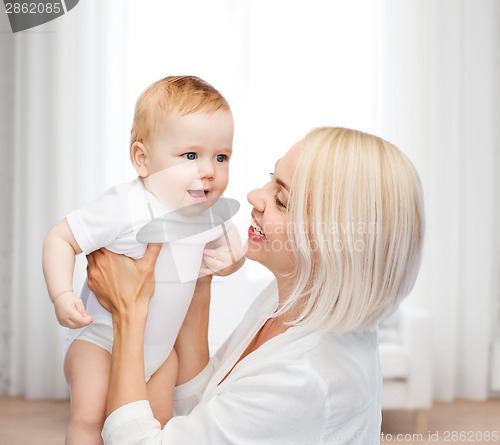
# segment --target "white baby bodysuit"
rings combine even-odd
[[[155,270],[155,291],[149,305],[148,317],[145,335],[145,370],[147,381],[169,355],[190,304],[202,260],[205,244],[224,235],[222,227],[218,225],[198,234],[179,240],[165,243],[158,258]],[[140,179],[113,187],[102,196],[90,204],[67,214],[66,219],[75,238],[83,253],[87,254],[103,247],[113,252],[138,259],[144,255],[147,245],[137,241],[137,232],[153,220],[161,217],[184,227],[195,222],[194,217],[183,216],[171,211],[146,190]],[[101,325],[112,327],[111,314],[101,306],[85,282],[81,295],[87,310],[94,320],[90,326],[97,327]],[[64,347],[64,355],[72,342],[90,327],[68,331]],[[107,349],[104,343],[113,341],[108,337],[100,346]],[[112,330],[104,329],[107,335],[112,337]],[[158,238],[157,243],[165,240]],[[224,226],[229,229],[229,222]]]

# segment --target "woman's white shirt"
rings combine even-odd
[[[130,403],[114,411],[106,420],[103,431],[104,444],[111,445],[161,444],[166,445],[223,445],[227,444],[270,445],[348,444],[373,445],[380,443],[381,406],[382,381],[378,357],[378,340],[376,330],[337,337],[325,331],[314,331],[301,327],[292,327],[283,333],[269,340],[238,363],[224,381],[220,383],[229,372],[260,328],[277,307],[277,289],[274,281],[257,298],[236,330],[212,358],[204,370],[192,380],[176,388],[174,395],[175,415],[161,431],[159,422],[154,418],[148,402],[144,400]]]

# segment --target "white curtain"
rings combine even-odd
[[[12,280],[9,303],[8,394],[25,394],[28,398],[67,397],[67,391],[62,372],[61,341],[64,330],[58,326],[45,290],[41,267],[41,250],[44,236],[49,228],[76,205],[82,205],[121,176],[120,160],[126,158],[118,153],[126,148],[126,136],[123,132],[125,79],[124,74],[124,25],[125,9],[110,8],[110,2],[82,1],[75,9],[60,19],[30,31],[12,36],[13,76],[13,141],[10,147],[3,146],[1,150],[12,153],[13,162],[11,187],[13,207],[11,241]],[[81,282],[81,275],[75,280]]]
[[[378,22],[377,111],[377,127],[379,132],[407,151],[421,173],[425,190],[427,217],[427,235],[424,262],[414,298],[407,301],[429,309],[433,316],[434,398],[449,401],[456,397],[483,399],[488,396],[489,351],[495,314],[498,324],[498,297],[493,275],[495,246],[498,241],[494,231],[494,209],[498,204],[498,183],[495,192],[494,173],[498,168],[498,132],[495,141],[494,121],[500,118],[497,102],[500,70],[498,66],[500,18],[497,2],[493,0],[442,0],[438,2],[427,0],[405,1],[387,0],[380,3]]]
[[[13,68],[11,62],[13,58],[13,36],[9,34],[10,26],[6,14],[0,14],[0,32],[2,36],[0,43],[0,92],[1,103],[0,108],[0,139],[2,143],[0,169],[0,203],[2,210],[0,214],[0,394],[5,392],[8,386],[8,360],[9,316],[12,252],[11,238],[12,228],[12,185],[13,177],[12,173],[13,151],[11,150],[13,138],[12,126],[13,118],[11,111],[14,102],[13,89]]]
[[[223,0],[203,1],[125,0],[120,3],[82,0],[74,10],[56,21],[0,41],[2,60],[15,60],[13,73],[1,66],[2,99],[0,128],[12,137],[12,151],[2,145],[7,163],[1,165],[2,185],[13,184],[1,189],[2,206],[13,211],[13,221],[2,215],[2,284],[1,307],[9,308],[2,316],[0,346],[0,390],[32,397],[67,397],[60,352],[63,330],[58,327],[45,291],[41,270],[41,245],[47,229],[67,212],[100,194],[107,186],[132,178],[126,147],[135,98],[146,85],[168,74],[195,74],[208,80],[226,95],[235,113],[236,131],[231,181],[226,195],[239,199],[243,207],[235,221],[244,234],[249,222],[249,205],[245,203],[245,192],[264,183],[278,158],[314,125],[342,125],[377,133],[398,145],[412,158],[421,174],[426,194],[428,222],[426,253],[418,285],[407,303],[425,307],[434,315],[435,397],[446,401],[458,396],[481,399],[487,396],[487,373],[493,294],[493,202],[494,135],[493,130],[493,96],[497,86],[494,39],[500,22],[495,0],[353,0],[348,2],[341,0]],[[213,337],[218,344],[240,318],[258,286],[270,276],[249,262],[241,272],[217,283],[221,295],[214,303]],[[75,288],[81,283],[83,261],[79,264]],[[9,97],[14,106],[14,116],[9,113]],[[13,83],[13,94],[2,93]],[[7,167],[11,155],[13,168]]]

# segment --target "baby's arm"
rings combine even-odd
[[[240,236],[235,226],[233,224],[223,236],[207,244],[204,250],[202,269],[200,275],[202,276],[210,274],[220,276],[227,276],[237,271],[243,264],[245,260],[245,255]]]
[[[43,270],[49,295],[53,303],[58,321],[63,326],[75,329],[86,326],[92,322],[92,318],[87,313],[81,299],[73,293],[73,274],[76,255],[82,252],[73,235],[65,218],[63,219],[50,230],[45,239],[43,247]]]

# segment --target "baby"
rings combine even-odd
[[[43,251],[43,268],[48,290],[59,323],[69,329],[65,344],[65,373],[71,392],[71,415],[65,444],[103,444],[100,434],[104,420],[113,338],[111,315],[101,305],[85,284],[80,297],[74,294],[72,286],[75,255],[83,252],[87,254],[102,247],[135,259],[143,257],[148,242],[164,243],[155,268],[155,293],[150,301],[145,340],[145,371],[151,405],[159,421],[170,416],[161,403],[175,384],[175,376],[164,363],[169,355],[191,300],[197,277],[202,273],[229,274],[240,268],[244,260],[242,247],[237,231],[228,220],[231,215],[221,218],[220,203],[231,200],[220,199],[228,183],[228,168],[231,155],[234,129],[232,114],[225,98],[209,84],[196,77],[182,76],[162,79],[148,88],[137,100],[131,136],[130,156],[139,177],[135,181],[113,187],[93,203],[72,212],[52,228],[45,239]]]

